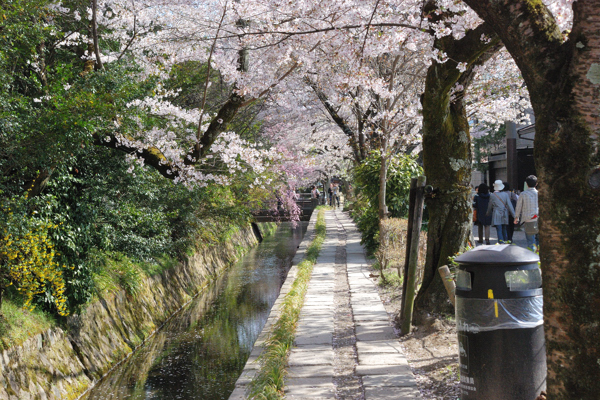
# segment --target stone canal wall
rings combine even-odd
[[[229,242],[200,250],[180,265],[156,276],[145,279],[135,296],[128,295],[123,291],[109,294],[90,304],[82,315],[69,317],[66,329],[56,328],[31,337],[22,345],[4,351],[0,357],[0,400],[29,400],[76,399],[88,390],[98,380],[127,357],[175,313],[191,300],[207,284],[241,256],[247,250],[259,242],[251,226],[235,233]],[[258,224],[263,236],[267,236],[274,231],[275,223]]]

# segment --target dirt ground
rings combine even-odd
[[[456,400],[460,398],[458,363],[457,333],[454,321],[440,316],[429,316],[421,326],[415,326],[411,333],[400,339],[424,400]],[[384,287],[378,286],[380,296],[389,314],[398,315],[401,301],[400,290],[389,286]]]

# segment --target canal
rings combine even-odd
[[[291,265],[291,261],[306,229],[308,222],[302,222],[293,230],[289,223],[282,223],[274,235],[265,238],[261,244],[250,250],[242,260],[230,268],[170,320],[128,359],[97,384],[83,399],[89,400],[124,399],[155,399],[170,400],[201,399],[205,400],[228,399],[252,349],[254,343],[265,323]]]

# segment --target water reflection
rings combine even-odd
[[[266,321],[270,309],[278,296],[280,288],[290,267],[291,260],[306,228],[306,222],[294,230],[286,223],[281,225],[275,234],[267,238],[258,246],[250,251],[240,262],[230,269],[169,322],[127,361],[99,383],[85,398],[89,400],[103,399],[227,399],[233,390],[235,383],[245,364],[254,343]]]

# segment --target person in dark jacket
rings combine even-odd
[[[504,186],[503,192],[507,192],[509,195],[512,206],[516,209],[516,208],[518,197],[515,193],[511,191],[510,186],[508,182],[503,182]],[[508,242],[512,243],[515,226],[514,223],[514,219],[510,218],[509,219],[509,223],[507,227],[507,234]]]
[[[483,237],[485,231],[485,242],[488,246],[490,243],[490,230],[492,220],[491,216],[486,215],[490,198],[489,188],[484,182],[478,186],[478,194],[474,197],[473,206],[477,211],[477,215],[478,237],[479,237],[478,244],[483,244]]]

